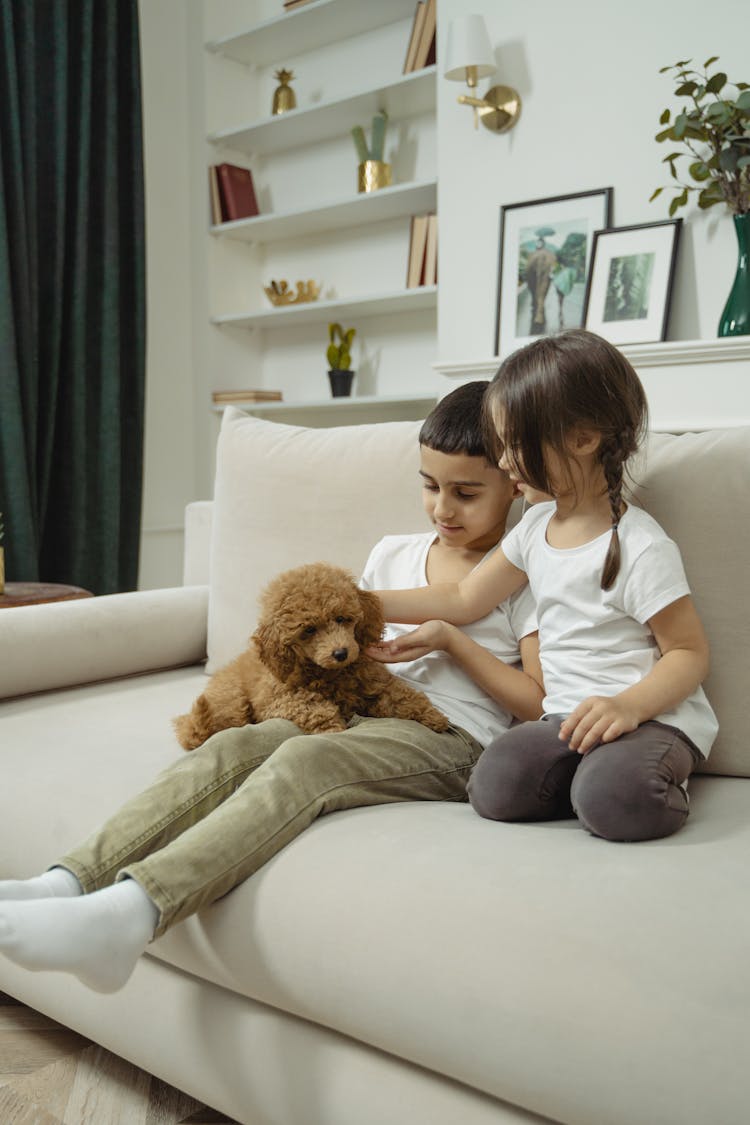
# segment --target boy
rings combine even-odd
[[[516,491],[509,478],[489,460],[481,425],[482,401],[488,382],[478,381],[461,386],[441,400],[425,422],[419,434],[423,504],[434,531],[385,538],[376,545],[366,563],[360,584],[366,589],[403,589],[461,580],[499,544]],[[513,718],[538,717],[541,672],[538,657],[535,605],[525,589],[479,621],[461,629],[438,620],[419,627],[419,645],[401,649],[392,670],[426,693],[437,707],[484,745],[510,726]],[[387,642],[410,632],[414,626],[388,624],[384,643],[369,654],[384,662],[394,661]],[[520,659],[525,673],[517,671]]]
[[[425,691],[454,725],[440,734],[410,720],[354,718],[346,731],[303,736],[293,723],[280,719],[222,731],[159,776],[147,790],[130,800],[85,842],[36,879],[0,882],[0,951],[27,969],[69,971],[95,990],[107,992],[123,987],[148,943],[177,922],[215,901],[247,878],[319,816],[340,809],[407,800],[465,800],[468,776],[487,742],[510,725],[511,717],[538,718],[542,701],[534,608],[525,592],[464,632],[439,622],[430,623],[427,640],[407,664],[393,668]],[[420,432],[421,466],[426,509],[435,529],[424,536],[387,537],[372,551],[362,584],[385,584],[390,574],[397,585],[456,579],[470,571],[499,543],[515,492],[509,479],[488,458],[481,434],[481,404],[486,382],[460,387],[437,406]]]

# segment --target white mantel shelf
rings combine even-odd
[[[703,340],[667,341],[658,343],[625,345],[620,348],[639,373],[647,393],[652,429],[678,432],[687,430],[750,425],[750,335]],[[491,379],[501,363],[498,357],[472,361],[440,362],[433,364],[435,371],[453,384],[478,379]]]

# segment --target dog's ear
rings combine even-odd
[[[280,681],[286,681],[293,671],[297,662],[293,648],[280,637],[278,629],[273,621],[260,622],[252,637],[262,662]]]
[[[363,614],[362,621],[356,626],[355,633],[358,643],[363,647],[375,644],[381,639],[384,627],[384,622],[380,600],[377,595],[369,591],[358,589],[358,594]]]

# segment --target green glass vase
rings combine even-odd
[[[718,337],[750,334],[750,213],[733,215],[738,244],[738,261],[735,279],[719,323]]]

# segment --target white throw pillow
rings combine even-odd
[[[258,596],[264,585],[279,572],[307,562],[326,561],[349,568],[358,577],[372,546],[381,536],[428,529],[420,495],[418,438],[421,422],[413,421],[318,429],[284,425],[255,418],[231,407],[225,411],[218,443],[211,545],[207,672],[214,672],[244,649],[257,620]]]

